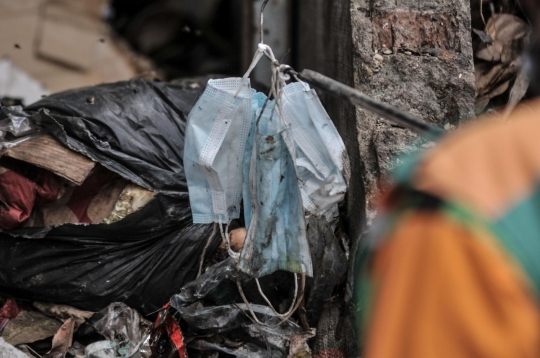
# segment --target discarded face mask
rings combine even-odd
[[[295,82],[284,87],[283,106],[285,119],[290,124],[297,149],[296,164],[299,184],[302,195],[304,207],[309,213],[321,216],[327,213],[343,200],[346,193],[350,170],[348,157],[344,144],[335,127],[321,103],[315,91],[310,89],[308,85],[302,82]]]
[[[245,145],[251,128],[252,116],[252,95],[249,79],[241,78],[229,78],[218,80],[209,80],[206,90],[195,105],[189,116],[186,130],[184,154],[184,163],[194,223],[227,223],[231,220],[239,218],[242,190],[243,175],[242,170]]]
[[[245,147],[243,170],[244,179],[243,188],[243,198],[244,218],[245,226],[249,227],[252,215],[252,210],[249,179],[251,162],[253,151],[254,141],[256,129],[256,121],[260,116],[266,102],[266,107],[271,108],[275,105],[275,100],[267,100],[267,96],[263,93],[257,92],[253,94],[252,101],[252,115],[253,113],[251,130]]]
[[[291,130],[283,125],[277,114],[278,109],[264,109],[255,130],[249,178],[252,215],[243,249],[238,264],[239,269],[252,276],[258,278],[272,273],[277,270],[283,270],[312,276],[312,263],[306,233],[306,228],[301,194],[298,185],[294,161],[295,151]]]

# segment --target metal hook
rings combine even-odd
[[[264,10],[267,4],[270,0],[264,0],[264,1],[261,7],[260,14],[260,43],[264,43],[263,40],[263,36],[264,30],[263,26],[264,20]]]

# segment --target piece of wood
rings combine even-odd
[[[95,166],[96,163],[84,156],[66,148],[54,138],[49,135],[43,135],[38,137],[28,140],[12,148],[7,148],[0,151],[0,156],[5,156],[26,162],[48,170],[59,176],[64,178],[77,185],[81,185]]]

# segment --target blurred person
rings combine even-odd
[[[435,146],[397,171],[397,184],[382,201],[381,218],[374,234],[365,243],[357,259],[356,307],[361,319],[360,327],[364,358],[519,357],[540,357],[540,98],[519,106],[506,122],[484,119],[460,129],[444,138]],[[533,45],[527,59],[533,94],[538,98],[540,78],[540,2],[536,0],[522,1],[527,8],[534,28]]]

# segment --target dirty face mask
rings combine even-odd
[[[275,104],[274,100],[267,101],[267,96],[262,93],[258,92],[253,94],[252,101],[252,115],[253,113],[251,130],[245,147],[243,170],[244,179],[243,186],[243,198],[244,218],[245,226],[248,227],[250,223],[252,214],[250,188],[249,179],[250,171],[256,127],[256,120],[260,117],[265,103],[266,103],[266,107],[272,108]],[[268,120],[269,112],[265,112],[265,120]]]
[[[272,273],[277,270],[284,270],[296,273],[312,275],[312,268],[311,257],[307,240],[302,198],[297,181],[294,161],[295,151],[291,130],[283,126],[275,110],[265,109],[262,113],[254,135],[253,149],[251,158],[249,178],[251,207],[252,215],[243,249],[238,264],[239,269],[252,276],[258,278]]]
[[[270,95],[276,99],[272,101],[261,96],[257,102],[253,100],[253,108],[257,108],[258,117],[254,124],[253,141],[249,165],[249,194],[244,197],[244,204],[251,207],[251,218],[246,214],[246,224],[249,224],[246,238],[238,263],[238,269],[256,278],[271,274],[278,269],[311,276],[313,271],[307,237],[302,197],[298,184],[295,164],[296,152],[291,128],[284,118],[281,100],[285,83],[290,77],[282,72],[280,66],[269,49],[273,76]]]
[[[193,222],[202,224],[215,222],[226,223],[233,219],[239,218],[243,177],[242,166],[246,142],[251,128],[252,118],[252,93],[250,86],[249,79],[237,78],[210,80],[205,91],[192,110],[188,118],[185,138],[184,163],[193,218]]]
[[[295,82],[284,87],[283,109],[286,121],[290,123],[295,144],[297,148],[297,154],[295,159],[298,176],[298,182],[302,195],[304,207],[309,213],[320,216],[331,212],[339,202],[343,201],[347,188],[347,183],[350,176],[349,160],[342,140],[314,90],[310,89],[308,85],[302,82]]]

